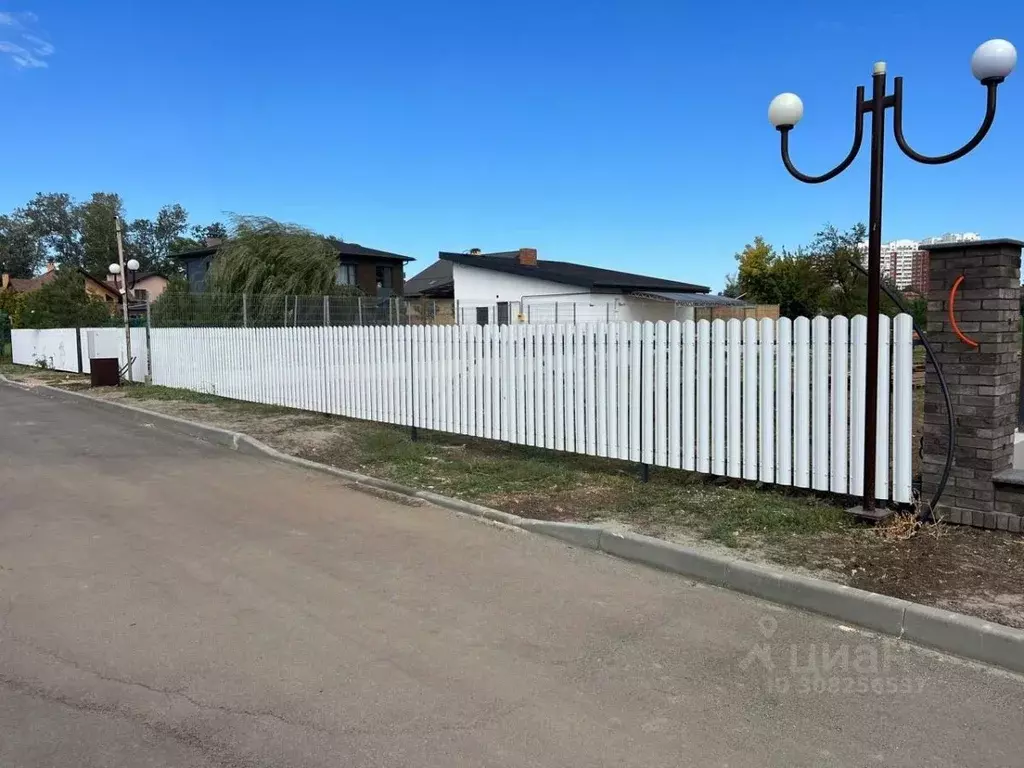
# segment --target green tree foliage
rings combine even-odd
[[[238,216],[233,219],[233,231],[214,261],[207,279],[207,292],[215,294],[327,295],[352,292],[336,285],[337,254],[326,238],[302,227],[281,223],[265,217]]]
[[[830,225],[818,232],[808,246],[799,248],[794,252],[778,252],[760,236],[735,255],[738,265],[737,274],[727,277],[725,295],[760,304],[779,304],[781,316],[792,318],[820,314],[849,316],[865,313],[867,308],[867,278],[854,264],[862,261],[858,246],[865,238],[865,228],[861,223],[844,232]],[[883,295],[881,310],[891,315],[898,311],[897,306]]]
[[[0,273],[7,273],[16,278],[26,278],[31,277],[44,260],[44,249],[34,234],[31,221],[25,214],[24,210],[19,209],[8,215],[0,215]]]
[[[58,277],[37,290],[22,296],[18,326],[26,328],[58,328],[107,326],[115,323],[108,304],[86,293],[84,276],[73,268],[63,268]]]
[[[81,217],[80,209],[71,196],[65,193],[39,193],[24,207],[24,215],[31,224],[31,232],[48,258],[62,265],[73,266],[82,266]]]
[[[98,277],[105,275],[108,265],[118,260],[113,216],[124,214],[124,206],[119,194],[99,191],[80,203],[65,193],[38,193],[26,205],[7,214],[0,214],[0,267],[16,277],[31,277],[48,259],[71,268],[81,267]],[[222,236],[225,228],[218,221],[208,225],[190,224],[186,210],[178,203],[160,207],[154,219],[140,218],[126,220],[123,226],[124,257],[138,259],[143,272],[159,272],[170,277],[180,272],[180,265],[170,254],[200,247],[204,238]]]

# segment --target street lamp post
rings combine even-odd
[[[123,251],[121,222],[119,217],[115,217],[115,227],[119,262],[110,264],[107,269],[114,277],[115,287],[118,287],[121,300],[125,337],[127,369],[126,374],[129,382],[133,382],[131,338],[128,303],[130,290],[134,289],[135,282],[140,263],[134,258],[125,262]],[[128,285],[128,275],[125,270],[131,274],[131,286]],[[119,274],[121,277],[120,284],[118,280]]]
[[[804,114],[802,101],[794,93],[783,93],[773,99],[769,107],[769,120],[780,133],[782,161],[788,172],[799,181],[811,184],[823,183],[842,173],[854,160],[860,151],[864,130],[864,114],[872,116],[868,246],[867,363],[863,493],[863,512],[865,516],[876,517],[875,473],[876,465],[879,326],[881,272],[881,237],[885,111],[892,107],[894,135],[898,146],[911,159],[930,165],[946,163],[962,157],[978,145],[989,131],[995,116],[997,87],[1013,70],[1017,57],[1015,48],[1008,41],[996,39],[984,43],[975,50],[971,62],[972,73],[987,89],[987,105],[984,120],[974,137],[958,150],[942,156],[925,156],[913,150],[904,138],[902,122],[903,110],[903,78],[895,77],[893,94],[886,96],[886,64],[878,61],[873,68],[871,99],[866,99],[864,86],[857,87],[855,106],[855,130],[852,148],[844,160],[831,170],[819,176],[805,175],[794,166],[789,155],[789,134]]]

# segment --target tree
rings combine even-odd
[[[92,275],[106,275],[109,265],[118,261],[118,255],[115,226],[115,218],[122,216],[122,201],[118,194],[111,193],[95,192],[88,201],[79,206],[79,214],[81,218],[81,237],[83,248],[83,268]]]
[[[866,227],[859,223],[842,233],[830,224],[818,232],[808,249],[816,271],[825,283],[825,292],[822,309],[828,314],[850,316],[867,311],[867,278],[853,263],[860,263],[860,254],[858,246],[866,238]]]
[[[238,294],[324,295],[340,292],[336,283],[337,253],[325,238],[307,229],[294,225],[280,223],[265,217],[234,217],[232,235],[221,248],[207,278],[207,293]]]
[[[23,295],[21,302],[19,318],[20,327],[33,328],[61,328],[106,326],[112,324],[113,320],[109,307],[105,302],[86,293],[84,276],[76,269],[66,268],[61,270],[57,277],[37,290]]]
[[[83,252],[81,238],[82,225],[79,208],[69,194],[63,193],[37,193],[35,197],[24,207],[24,215],[31,224],[32,233],[39,240],[47,258],[67,266],[78,267],[83,265]]]
[[[33,275],[44,259],[44,248],[33,232],[32,223],[21,210],[17,210],[10,215],[0,215],[0,272],[7,273],[16,278],[27,278]]]
[[[747,244],[740,253],[735,254],[735,258],[738,263],[738,270],[736,276],[728,276],[725,295],[736,298],[750,294],[758,294],[763,288],[763,281],[771,271],[776,260],[777,256],[772,246],[766,242],[762,236],[757,235],[753,243]]]

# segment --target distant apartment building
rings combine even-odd
[[[922,246],[944,243],[976,241],[980,239],[980,234],[968,232],[965,233],[947,233],[937,236],[926,238],[920,241],[907,239],[896,240],[883,244],[881,254],[881,267],[882,277],[901,290],[910,290],[925,296],[929,289],[929,258],[928,251],[922,249]],[[859,245],[862,258],[866,260],[868,245],[866,241]]]

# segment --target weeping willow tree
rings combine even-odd
[[[339,255],[326,238],[300,226],[281,223],[269,218],[252,216],[234,216],[232,220],[232,230],[226,242],[220,249],[207,277],[206,288],[210,294],[288,295],[323,296],[342,292],[351,293],[351,289],[340,291],[335,281]]]

